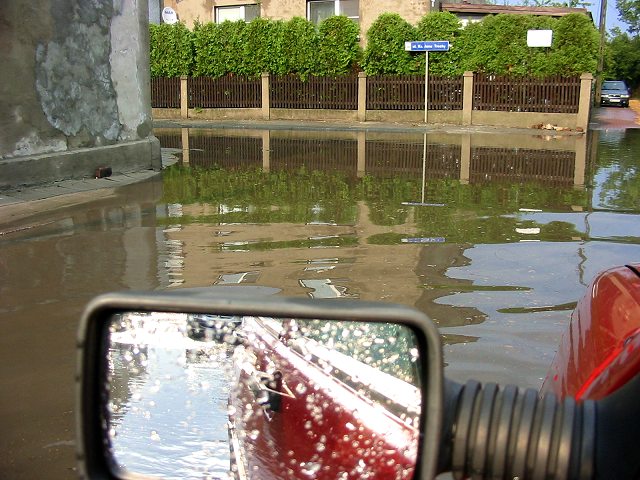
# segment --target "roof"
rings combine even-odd
[[[461,3],[441,3],[441,10],[450,12],[456,14],[464,14],[484,16],[486,15],[507,14],[517,14],[543,16],[561,17],[573,13],[579,13],[587,15],[592,20],[591,13],[585,8],[555,7],[514,6],[504,5],[479,4]]]

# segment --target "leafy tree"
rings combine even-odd
[[[640,0],[617,0],[616,5],[620,15],[620,19],[625,23],[629,25],[629,31],[636,34],[640,34]]]
[[[411,74],[420,72],[418,57],[404,50],[404,42],[416,40],[418,35],[414,27],[395,13],[382,13],[371,26],[367,33],[368,42],[363,57],[363,68],[367,75],[388,74]]]
[[[608,44],[605,59],[605,77],[608,79],[623,79],[633,90],[640,86],[640,36],[632,37],[618,29],[613,29],[613,36]]]

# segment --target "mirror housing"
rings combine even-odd
[[[168,293],[138,293],[130,292],[106,294],[96,298],[88,304],[81,319],[77,340],[76,410],[77,454],[80,476],[93,479],[130,478],[116,464],[110,450],[109,438],[105,433],[104,419],[106,374],[104,367],[108,343],[109,325],[113,315],[132,311],[243,316],[256,316],[329,320],[345,322],[383,322],[406,326],[414,332],[419,346],[419,359],[423,373],[420,436],[414,479],[430,479],[435,477],[438,460],[438,448],[441,440],[443,412],[443,368],[441,344],[437,329],[426,315],[406,306],[370,302],[343,300],[333,301],[278,297],[249,297],[239,291],[240,295],[228,291],[221,295],[199,289],[194,291],[185,290]]]

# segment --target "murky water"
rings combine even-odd
[[[446,374],[461,381],[470,377],[539,388],[573,306],[592,277],[603,268],[640,260],[640,130],[596,132],[590,138],[435,134],[424,135],[398,132],[183,131],[157,131],[163,146],[174,148],[183,162],[168,169],[155,181],[124,188],[117,195],[34,218],[0,236],[0,379],[0,450],[0,478],[35,478],[44,470],[49,478],[74,478],[73,390],[75,331],[82,308],[91,297],[107,291],[213,286],[265,286],[283,295],[381,300],[414,306],[430,315],[439,325],[445,341]]]

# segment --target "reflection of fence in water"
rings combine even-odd
[[[490,181],[503,180],[520,181],[525,180],[529,181],[533,180],[542,181],[546,184],[551,184],[561,186],[568,186],[573,184],[575,167],[575,152],[571,151],[523,149],[488,147],[475,147],[471,152],[470,179],[472,183],[481,183]]]
[[[414,177],[421,177],[423,170],[424,144],[421,142],[417,143],[372,141],[366,144],[366,170],[368,174],[378,177],[388,177],[398,175]],[[426,152],[426,178],[459,178],[460,172],[461,146],[448,144],[428,144]]]
[[[233,168],[262,167],[262,142],[260,138],[248,137],[214,136],[189,136],[190,161],[191,166],[208,168],[213,167]]]
[[[296,171],[303,167],[310,170],[340,171],[355,176],[357,168],[358,145],[356,139],[321,139],[272,138],[270,142],[271,148],[270,164],[272,170]]]
[[[424,147],[422,142],[371,140],[366,141],[364,152],[365,161],[358,160],[358,140],[346,138],[339,139],[323,138],[286,138],[272,137],[269,142],[269,163],[271,171],[296,171],[303,167],[309,170],[338,171],[354,177],[363,164],[366,173],[375,177],[405,176],[414,178],[422,176]],[[550,185],[565,186],[573,184],[576,165],[576,152],[572,150],[550,150],[484,146],[470,148],[470,182],[481,183],[493,180],[532,181],[543,182]],[[262,139],[258,137],[189,135],[190,165],[196,167],[209,168],[213,167],[230,169],[251,167],[260,169],[264,164]],[[460,178],[461,170],[462,146],[458,144],[427,144],[425,178],[429,179],[450,178]],[[182,148],[181,136],[168,133],[157,134],[163,148]]]

